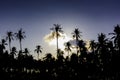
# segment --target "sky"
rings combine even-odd
[[[93,39],[97,40],[97,35],[102,32],[106,34],[113,32],[114,26],[118,24],[120,24],[120,0],[0,0],[0,39],[4,38],[6,34],[7,31],[11,31],[16,32],[21,28],[26,32],[26,36],[25,40],[22,41],[23,47],[24,49],[25,47],[29,48],[33,55],[33,49],[34,51],[36,45],[40,45],[42,46],[44,50],[43,51],[44,54],[47,53],[55,52],[55,46],[52,46],[52,47],[45,42],[44,37],[48,34],[50,33],[50,28],[53,27],[53,24],[60,24],[63,29],[64,32],[70,37],[72,37],[71,33],[72,33],[75,28],[79,28],[79,29],[82,33],[82,38],[85,40],[93,40]],[[18,50],[19,49],[19,45],[18,41],[14,40],[12,44],[12,46],[17,46]]]

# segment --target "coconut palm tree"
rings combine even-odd
[[[42,49],[40,45],[37,45],[35,50],[33,51],[37,52],[38,56],[38,61],[39,59],[39,53],[42,53]]]
[[[14,58],[14,56],[15,56],[17,52],[16,47],[12,47],[11,51],[10,55],[11,53],[12,58]]]
[[[80,32],[78,28],[75,28],[75,29],[72,34],[73,35],[73,39],[76,39],[77,42],[81,37],[81,33],[83,32]]]
[[[79,52],[80,53],[84,51],[86,51],[86,49],[85,45],[86,45],[84,41],[82,40],[78,40],[77,46],[78,48],[77,56]]]
[[[78,42],[81,37],[81,33],[83,32],[80,32],[78,28],[75,28],[75,29],[72,34],[73,35],[73,39],[77,40],[76,41],[76,45],[78,45]],[[76,46],[77,53],[78,55],[78,46]]]
[[[91,39],[89,49],[90,47],[93,53],[95,52],[96,44],[94,40],[92,40]]]
[[[56,39],[57,49],[57,57],[58,55],[58,39],[61,35],[59,34],[63,33],[63,31],[61,27],[60,26],[62,25],[56,24],[52,24],[54,25],[54,27],[50,29],[53,31],[53,38],[55,35]]]
[[[109,33],[111,36],[111,34],[114,35],[111,39],[114,39],[115,48],[120,50],[120,27],[117,23],[117,26],[115,26],[114,31],[113,33]]]
[[[98,41],[100,45],[103,45],[107,43],[105,42],[109,40],[107,39],[105,34],[101,33],[102,34],[98,34]]]
[[[67,51],[68,53],[68,58],[69,56],[69,52],[72,52],[71,51],[71,43],[69,42],[67,42],[63,45],[65,45],[65,51]]]
[[[25,48],[23,52],[24,53],[25,53],[26,57],[29,53],[29,52],[28,48]]]
[[[7,46],[6,40],[4,39],[2,39],[0,43],[0,53],[3,54],[5,47],[6,44]]]
[[[9,42],[9,47],[11,53],[11,41],[15,39],[13,37],[14,35],[12,31],[8,31],[7,33],[6,40],[10,41]]]
[[[105,34],[101,33],[102,34],[98,34],[98,42],[97,47],[97,51],[100,49],[104,49],[107,43],[108,39],[107,39]]]
[[[15,37],[19,40],[20,46],[20,51],[22,51],[22,40],[26,37],[25,34],[25,33],[22,29],[21,27],[20,31],[19,29],[17,33],[15,33]]]

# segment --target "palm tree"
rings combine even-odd
[[[91,39],[89,49],[90,47],[93,53],[95,52],[96,44],[94,40],[92,40]]]
[[[21,27],[20,31],[19,29],[17,33],[15,33],[16,37],[19,41],[20,45],[20,51],[22,51],[22,38],[23,40],[26,36],[25,37],[25,33],[22,29]]]
[[[69,52],[72,52],[71,51],[71,43],[70,42],[66,42],[65,45],[65,51],[67,51],[68,53],[68,58],[69,56]]]
[[[98,42],[102,45],[106,44],[106,41],[109,39],[106,39],[106,35],[102,33],[100,34],[98,34]]]
[[[17,52],[16,47],[12,47],[11,51],[10,55],[11,53],[12,58],[14,58],[14,56],[15,56]]]
[[[82,37],[81,36],[82,31],[81,33],[78,28],[75,28],[75,29],[72,34],[73,34],[73,39],[76,39],[76,41],[80,40],[78,39]]]
[[[2,39],[0,45],[0,53],[3,54],[5,47],[6,44],[7,46],[6,40],[4,39]]]
[[[78,28],[75,28],[75,29],[72,34],[73,35],[73,39],[77,40],[76,41],[76,45],[78,45],[78,42],[81,37],[81,33],[83,32],[80,32]],[[78,55],[78,46],[76,46],[77,53]]]
[[[62,25],[56,24],[52,24],[54,25],[54,27],[50,29],[54,32],[53,34],[53,38],[55,35],[56,39],[57,49],[57,57],[58,55],[58,39],[61,35],[59,34],[64,32],[63,31],[61,27],[60,26]],[[54,33],[55,33],[55,34],[54,35]]]
[[[42,49],[40,45],[37,45],[35,50],[33,51],[37,52],[38,56],[38,61],[39,59],[39,53],[42,53]]]
[[[6,40],[10,41],[9,42],[9,47],[11,53],[11,41],[14,40],[13,36],[14,36],[13,32],[9,31],[8,30]]]
[[[84,51],[86,51],[86,49],[85,45],[86,45],[84,41],[82,40],[78,40],[77,47],[78,47],[77,56],[79,52],[80,53]]]
[[[105,42],[109,40],[107,39],[105,34],[101,33],[102,34],[98,34],[98,41],[97,48],[98,46],[97,51],[100,49],[104,49],[107,43]]]
[[[117,26],[115,26],[114,31],[114,33],[109,33],[111,36],[111,34],[114,35],[111,39],[114,39],[114,43],[116,48],[120,50],[120,27],[117,23]]]
[[[29,52],[28,48],[25,48],[23,53],[25,53],[26,57],[29,53]]]

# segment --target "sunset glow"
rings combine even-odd
[[[58,40],[59,44],[58,42],[58,47],[62,50],[64,50],[65,46],[64,47],[64,43],[69,41],[70,40],[72,39],[65,34],[62,34],[62,37],[59,37]],[[45,37],[45,41],[50,45],[55,45],[56,47],[56,37],[55,37],[52,39],[51,40]],[[64,37],[63,38],[63,36],[64,36]]]

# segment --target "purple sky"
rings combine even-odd
[[[11,31],[15,32],[21,28],[23,28],[23,29],[26,33],[27,38],[24,40],[23,41],[23,47],[27,47],[31,49],[29,50],[33,50],[37,44],[41,44],[46,51],[44,53],[55,51],[55,49],[47,50],[50,47],[44,42],[43,38],[45,35],[50,33],[50,28],[53,27],[53,24],[57,23],[62,25],[64,32],[71,37],[71,33],[74,29],[74,28],[78,27],[82,33],[83,37],[81,38],[90,40],[93,39],[97,39],[97,34],[102,32],[107,34],[108,33],[113,31],[114,27],[116,24],[120,24],[120,0],[0,0],[0,39],[3,38],[4,38],[6,31],[12,30]],[[13,41],[15,42],[11,45],[19,46],[18,41]]]

